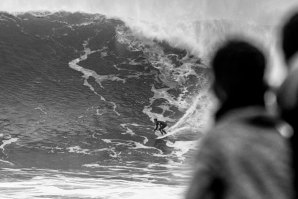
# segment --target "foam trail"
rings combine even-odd
[[[149,149],[153,150],[158,151],[158,155],[163,154],[163,152],[159,149],[154,147],[143,145],[146,143],[142,144],[141,143],[130,140],[111,139],[103,139],[101,140],[105,142],[105,143],[109,143],[117,146],[125,146],[129,147],[129,149],[137,150],[138,149]]]
[[[104,89],[104,88],[101,83],[102,81],[106,80],[117,81],[121,81],[125,84],[125,80],[114,76],[108,75],[98,75],[95,71],[81,67],[81,66],[77,64],[82,61],[87,59],[89,55],[99,51],[101,50],[90,51],[92,50],[89,48],[87,48],[88,42],[88,40],[83,43],[84,50],[84,54],[80,57],[73,60],[69,62],[69,67],[73,69],[82,73],[83,73],[84,82],[83,85],[86,86],[97,95],[102,99],[100,100],[106,101],[106,99],[95,91],[94,87],[88,82],[89,77],[94,77],[99,86]],[[119,117],[120,115],[120,113],[116,111],[117,105],[113,102],[108,102],[111,103],[113,106],[113,110]]]
[[[179,160],[183,160],[186,158],[183,155],[187,153],[189,150],[194,149],[197,147],[197,141],[177,141],[173,143],[169,142],[167,142],[167,146],[172,147],[176,149],[173,153],[178,157],[181,159]]]
[[[0,163],[8,164],[9,165],[14,166],[14,164],[8,161],[0,159]]]
[[[0,149],[2,149],[4,152],[5,149],[4,148],[5,146],[17,141],[19,139],[17,138],[11,138],[7,140],[3,140],[2,142],[2,146],[1,144]]]
[[[124,134],[128,134],[132,136],[136,135],[135,134],[131,129],[127,127],[129,124],[120,124],[121,127],[127,130],[126,131],[125,133],[121,133]]]

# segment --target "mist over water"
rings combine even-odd
[[[203,58],[207,64],[214,49],[217,44],[225,40],[228,35],[245,35],[249,38],[262,42],[265,47],[270,49],[270,65],[273,65],[274,71],[270,70],[269,81],[272,85],[278,85],[283,78],[284,72],[280,66],[281,64],[280,60],[276,51],[278,31],[277,27],[288,11],[298,6],[297,0],[244,0],[240,1],[236,0],[227,0],[223,1],[215,0],[190,0],[186,1],[182,0],[124,0],[53,0],[49,1],[45,0],[10,0],[10,1],[0,1],[0,10],[12,12],[20,12],[36,10],[40,10],[57,11],[62,10],[75,12],[80,11],[91,13],[99,13],[104,14],[110,17],[116,17],[122,20],[138,35],[167,41],[173,46],[187,49],[190,52]]]

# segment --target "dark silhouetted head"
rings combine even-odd
[[[296,14],[291,15],[291,16],[285,23],[285,24],[282,29],[282,48],[286,62],[288,63],[293,56],[294,55],[298,52],[298,12],[294,13]]]
[[[214,83],[213,88],[216,95],[222,103],[227,103],[235,107],[262,104],[264,103],[264,94],[267,88],[264,79],[264,75],[266,64],[266,60],[264,54],[255,46],[245,41],[237,39],[233,39],[228,41],[217,50],[213,59],[211,62],[214,74]]]
[[[155,117],[154,121],[157,122],[157,119]]]

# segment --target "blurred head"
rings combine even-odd
[[[263,78],[265,70],[266,62],[265,56],[263,54],[259,49],[246,41],[234,39],[228,41],[217,50],[215,54],[211,63],[212,65],[214,76],[214,82],[213,87],[215,94],[221,102],[227,102],[242,105],[250,105],[264,101],[264,94],[266,90],[266,85]]]
[[[297,12],[292,15],[289,18],[285,23],[282,29],[282,51],[283,51],[286,62],[288,63],[293,56],[297,53],[298,49],[298,12]]]
[[[157,122],[157,119],[155,117],[154,121]]]

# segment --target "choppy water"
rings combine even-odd
[[[119,20],[107,19],[102,16],[77,13],[59,13],[40,15],[29,13],[14,15],[0,13],[0,57],[0,179],[0,198],[138,198],[142,197],[159,198],[182,198],[190,175],[190,157],[196,147],[198,138],[203,134],[199,130],[205,125],[210,104],[207,93],[208,83],[208,69],[195,57],[182,50],[172,48],[168,44],[136,36]],[[153,130],[154,126],[152,121],[155,117],[168,122],[173,135],[165,139],[157,140]]]

